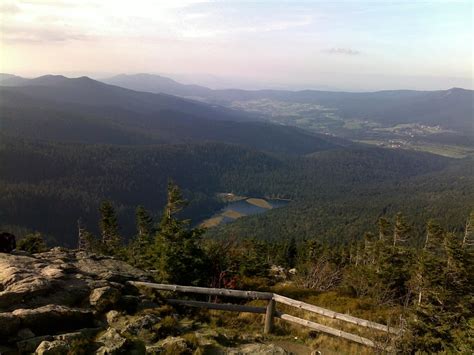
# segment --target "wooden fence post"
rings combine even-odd
[[[273,326],[273,319],[275,311],[275,301],[272,299],[270,299],[267,305],[265,317],[264,334],[270,334],[272,330]]]

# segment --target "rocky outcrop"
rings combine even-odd
[[[40,355],[58,355],[67,354],[70,348],[69,344],[65,341],[59,340],[55,340],[53,341],[42,341],[35,351],[35,354]]]
[[[262,339],[255,336],[248,338],[240,333],[228,335],[217,331],[189,317],[189,312],[180,313],[170,305],[164,304],[156,294],[147,291],[145,296],[127,281],[152,281],[146,273],[114,258],[89,254],[85,252],[56,248],[47,252],[30,255],[26,253],[0,253],[0,353],[22,354],[26,353],[53,354],[83,353],[88,354],[191,354],[211,350],[216,354],[287,354],[284,350],[273,345],[262,344]]]
[[[47,252],[31,255],[24,253],[0,253],[0,345],[12,345],[22,352],[33,352],[41,343],[41,353],[48,354],[57,353],[65,341],[66,334],[70,334],[69,340],[75,337],[82,338],[84,329],[104,328],[107,324],[102,314],[109,309],[129,308],[140,303],[140,299],[135,288],[126,283],[130,280],[150,281],[146,273],[114,258],[59,248],[55,248]]]
[[[104,287],[97,288],[92,291],[89,297],[90,304],[99,311],[102,311],[113,308],[115,306],[120,302],[121,294],[119,290],[113,287],[106,286]]]
[[[99,308],[109,301],[116,301],[117,292],[109,290],[121,290],[128,287],[125,281],[134,280],[150,280],[144,272],[133,267],[124,262],[105,256],[100,256],[58,248],[54,248],[50,251],[43,253],[26,256],[0,253],[0,311],[9,311],[20,308],[34,308],[52,304],[71,306],[84,306],[89,304],[89,296],[93,290],[107,287],[109,300],[102,298],[97,300]]]
[[[89,327],[94,324],[94,316],[91,310],[72,308],[55,304],[31,309],[17,309],[11,313],[14,317],[20,321],[21,328],[30,329],[35,335],[54,334],[59,331],[67,331],[82,328]]]

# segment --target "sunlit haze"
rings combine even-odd
[[[73,76],[88,75],[98,78],[124,73],[160,73],[184,81],[216,86],[299,88],[321,88],[337,90],[421,89],[445,89],[455,87],[473,88],[473,1],[255,1],[225,1],[77,0],[2,0],[0,5],[1,37],[0,71],[25,76],[53,73]]]

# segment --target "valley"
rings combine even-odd
[[[239,101],[233,101],[230,107],[263,115],[272,123],[299,127],[307,130],[332,136],[342,137],[358,142],[393,149],[404,149],[428,152],[454,158],[461,158],[474,154],[474,140],[462,132],[444,128],[439,125],[433,126],[417,123],[404,123],[388,125],[362,118],[343,118],[339,116],[336,108],[325,107],[317,104],[301,103],[282,101],[275,101],[267,99]]]
[[[190,202],[184,217],[190,218],[194,225],[206,220],[209,236],[243,235],[267,239],[306,238],[318,233],[321,239],[331,241],[359,238],[381,214],[407,211],[419,220],[420,240],[427,208],[431,217],[442,218],[449,228],[459,226],[474,200],[471,137],[459,135],[457,125],[465,125],[470,119],[463,114],[471,93],[466,90],[449,90],[445,93],[400,91],[359,94],[309,91],[295,92],[276,91],[214,90],[171,82],[174,93],[202,97],[200,102],[168,95],[170,82],[154,76],[145,76],[149,81],[146,88],[164,93],[141,92],[110,85],[85,77],[69,79],[63,76],[48,75],[33,79],[8,76],[0,84],[1,113],[0,154],[3,169],[0,174],[0,226],[20,235],[33,231],[44,233],[52,243],[73,246],[76,242],[76,222],[79,217],[94,234],[98,231],[97,219],[99,203],[107,198],[117,205],[124,240],[129,240],[134,234],[133,214],[137,205],[143,205],[156,216],[163,206],[165,186],[169,178],[177,182]],[[411,104],[420,117],[425,116],[421,123],[407,123],[389,116],[377,116],[384,108]],[[427,105],[419,106],[419,101],[444,102],[454,98],[462,103],[427,119]],[[273,199],[292,200],[290,204],[268,209],[276,201],[251,199],[264,196]],[[223,191],[231,191],[235,194],[225,202],[219,194]],[[445,125],[437,123],[444,116],[457,117]],[[133,87],[137,89],[142,81],[140,76]],[[359,210],[360,201],[364,201],[365,209]],[[450,214],[444,212],[448,203]]]
[[[296,92],[280,90],[258,90],[254,91],[236,90],[213,90],[201,86],[181,84],[170,79],[155,75],[138,74],[140,75],[120,75],[103,81],[138,90],[167,93],[227,107],[249,113],[275,124],[297,127],[314,132],[387,148],[423,151],[455,158],[461,158],[472,154],[474,149],[473,130],[474,113],[472,105],[473,91],[456,88],[440,91],[413,91],[405,90],[364,93],[332,92],[305,90]]]

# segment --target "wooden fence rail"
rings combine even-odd
[[[340,313],[296,300],[276,294],[267,292],[247,291],[240,290],[222,289],[174,285],[150,283],[146,282],[130,281],[129,283],[137,287],[143,287],[166,291],[201,294],[241,298],[255,300],[268,300],[267,307],[258,307],[242,305],[216,303],[186,300],[167,299],[167,302],[186,306],[213,309],[227,311],[244,312],[265,314],[264,334],[271,333],[273,326],[273,318],[276,317],[289,322],[305,326],[314,330],[339,337],[371,347],[376,347],[375,342],[369,339],[314,322],[276,311],[276,303],[279,303],[324,316],[360,326],[391,334],[400,334],[400,330],[396,328]]]

